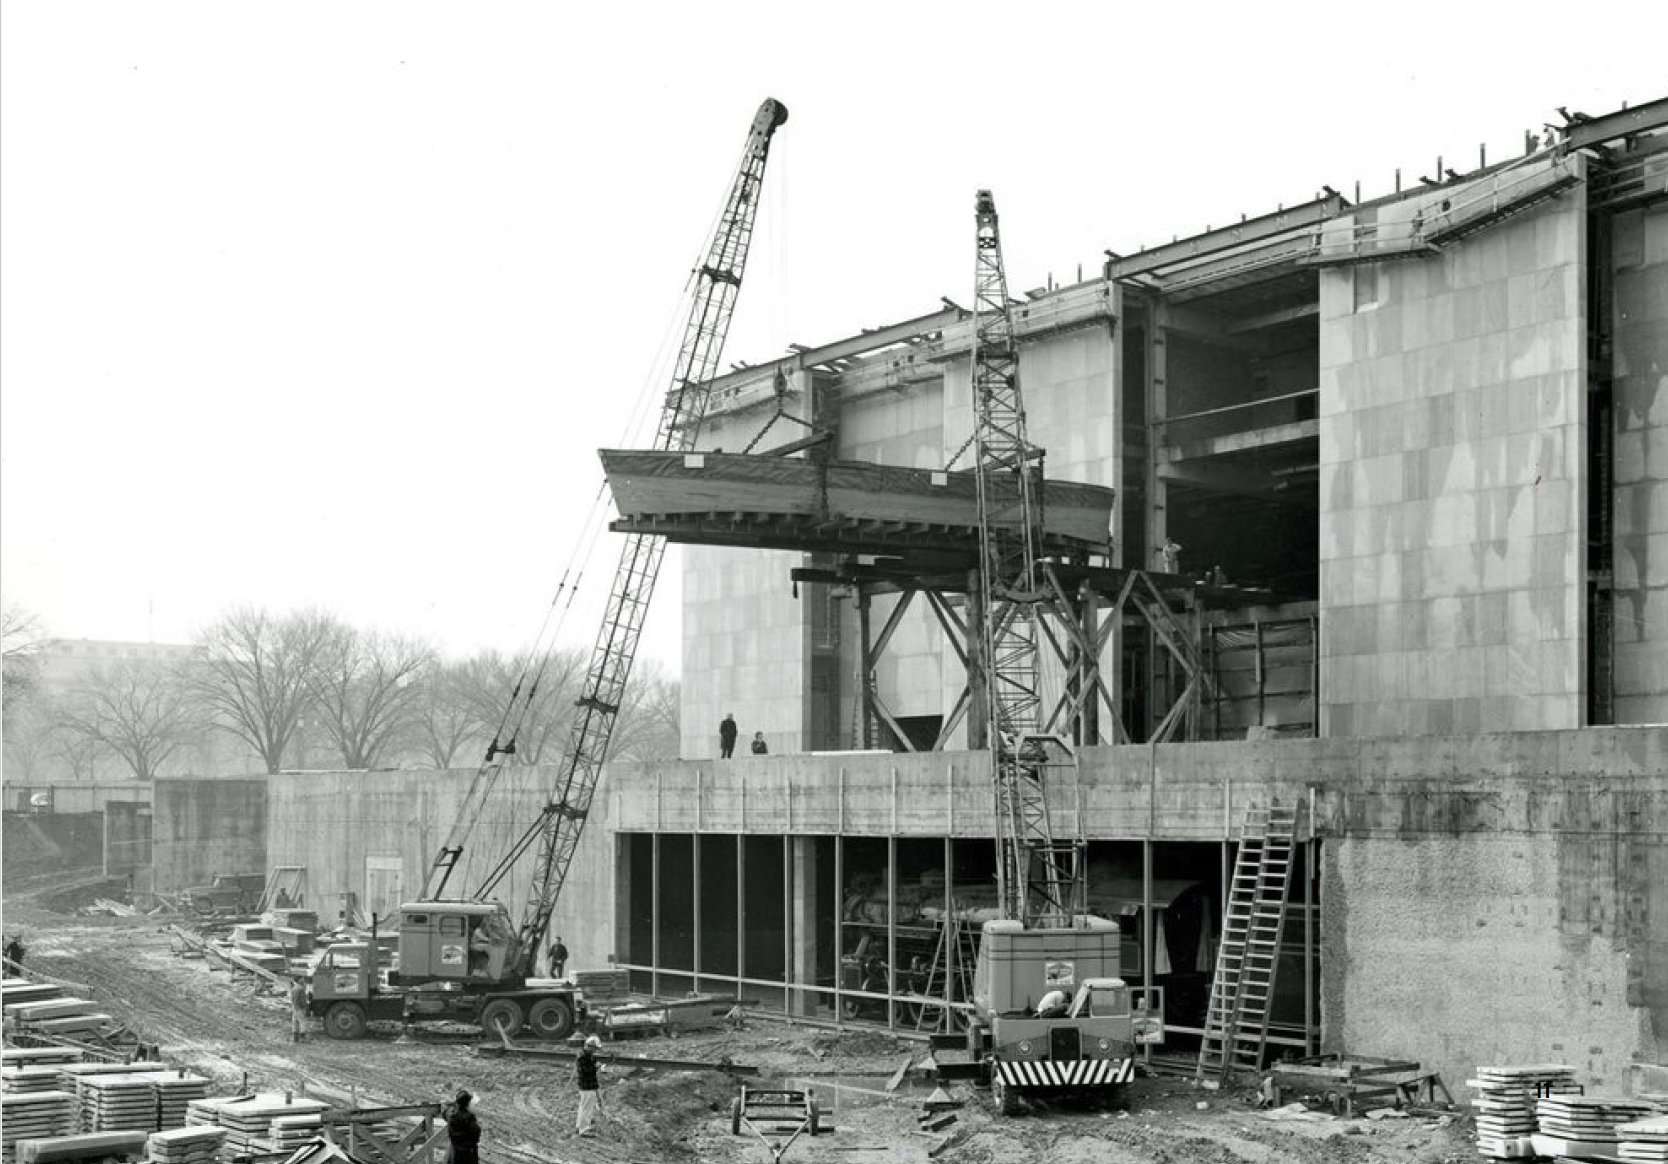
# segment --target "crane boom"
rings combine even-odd
[[[998,217],[991,191],[981,189],[976,196],[976,267],[973,366],[977,494],[981,552],[979,576],[990,737],[996,798],[999,903],[1004,917],[1027,924],[1070,925],[1081,896],[1077,846],[1055,842],[1046,802],[1046,773],[1058,744],[1037,736],[1039,711],[1036,605],[1040,597],[1037,575],[1041,522],[1041,453],[1027,438],[1014,327],[1002,256]]]
[[[537,846],[537,863],[520,927],[524,963],[530,968],[550,921],[584,827],[642,631],[664,551],[664,541],[656,535],[627,534],[573,718],[562,775],[542,813],[483,890],[489,888],[526,848]],[[768,152],[774,132],[788,119],[786,106],[768,97],[755,114],[723,213],[696,274],[691,306],[654,445],[660,451],[692,448],[708,406],[711,381],[717,373],[751,243]]]

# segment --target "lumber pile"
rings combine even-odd
[[[1616,1130],[1618,1140],[1615,1155],[1622,1160],[1644,1162],[1668,1162],[1668,1114],[1647,1119],[1628,1122],[1617,1125]]]
[[[0,986],[0,1007],[10,1016],[15,1006],[65,997],[64,988],[54,984],[35,983],[24,979],[8,978]]]
[[[620,998],[630,994],[629,971],[623,968],[611,968],[603,970],[577,970],[568,975],[586,1000]]]
[[[1467,1080],[1467,1085],[1480,1093],[1471,1103],[1478,1110],[1476,1120],[1476,1144],[1481,1155],[1496,1159],[1526,1158],[1537,1154],[1529,1139],[1537,1130],[1535,1104],[1539,1096],[1577,1094],[1573,1067],[1553,1064],[1478,1067],[1476,1079]]]
[[[0,1052],[0,1065],[7,1067],[14,1067],[53,1064],[69,1064],[79,1062],[82,1053],[77,1049],[61,1047],[26,1047],[22,1048],[6,1048]]]
[[[60,1082],[57,1064],[0,1067],[0,1093],[13,1094],[27,1094],[60,1089]]]
[[[86,1130],[95,1132],[138,1129],[159,1130],[184,1126],[189,1103],[207,1097],[209,1080],[200,1076],[146,1071],[111,1074],[89,1074],[76,1077],[76,1092],[80,1109],[80,1124]]]
[[[269,1139],[274,1149],[289,1152],[317,1138],[321,1134],[322,1119],[319,1113],[313,1112],[300,1115],[282,1116],[273,1119],[269,1127]]]
[[[64,1091],[46,1091],[24,1094],[0,1093],[0,1161],[10,1164],[16,1159],[15,1144],[23,1140],[34,1140],[70,1135],[74,1130],[74,1096]]]
[[[1584,1156],[1613,1155],[1618,1145],[1617,1126],[1655,1113],[1654,1106],[1643,1101],[1572,1095],[1563,1095],[1539,1099],[1536,1106],[1539,1129],[1530,1137],[1532,1145],[1539,1154],[1551,1156]]]
[[[146,1142],[146,1157],[153,1164],[214,1164],[221,1154],[226,1136],[225,1130],[215,1127],[189,1128],[185,1127],[151,1133]]]

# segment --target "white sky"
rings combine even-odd
[[[631,405],[656,379],[661,343],[681,330],[680,290],[724,196],[754,109],[769,94],[791,110],[773,149],[755,248],[725,360],[768,361],[790,342],[819,343],[971,298],[974,189],[995,190],[1013,291],[1093,273],[1105,247],[1125,252],[1311,198],[1323,183],[1371,197],[1433,169],[1508,156],[1561,105],[1597,114],[1668,95],[1668,8],[1654,4],[1498,5],[1490,22],[1451,2],[1367,5],[902,3],[613,5],[5,2],[0,31],[0,588],[60,636],[182,641],[230,605],[321,605],[358,624],[421,633],[455,652],[530,644],[601,479],[593,449],[621,442]],[[644,652],[677,666],[676,557],[669,555]],[[589,645],[595,617],[570,618],[564,642]],[[614,568],[610,541],[586,578],[599,591]]]

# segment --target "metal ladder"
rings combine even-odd
[[[1259,1070],[1266,1045],[1292,866],[1296,808],[1274,804],[1249,810],[1231,882],[1199,1056],[1197,1077],[1224,1080],[1236,1069]]]
[[[966,1002],[971,1000],[980,933],[957,919],[951,918],[940,923],[938,937],[923,994],[942,999],[946,1002]],[[956,1031],[964,1025],[958,1018],[959,1013],[951,1008],[922,1005],[915,1017],[914,1028],[918,1031]],[[949,955],[952,940],[955,958],[954,973],[950,974]]]

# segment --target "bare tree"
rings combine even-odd
[[[76,688],[74,697],[61,712],[62,725],[73,735],[95,742],[122,759],[137,780],[152,780],[171,756],[194,737],[201,725],[201,715],[181,663],[162,666],[128,661],[107,670],[91,672]]]
[[[507,657],[495,651],[484,651],[463,662],[464,690],[475,728],[481,738],[505,746],[515,743],[511,761],[529,765],[557,759],[571,724],[573,703],[578,694],[587,653],[571,648],[552,651],[544,660],[529,661],[524,657]]]
[[[340,751],[346,768],[359,769],[374,767],[394,738],[418,718],[423,691],[418,681],[435,660],[431,646],[411,638],[363,632],[337,622],[328,637],[310,679],[319,725]]]
[[[609,757],[630,760],[677,759],[680,751],[680,685],[677,678],[669,676],[658,660],[642,659],[637,661],[626,687],[625,700],[615,724],[609,747]]]
[[[38,690],[39,676],[36,655],[43,641],[43,630],[37,616],[17,604],[9,603],[0,608],[0,651],[3,655],[3,669],[0,673],[0,714],[10,715],[17,704]]]
[[[244,608],[229,612],[201,635],[203,654],[199,693],[220,727],[248,743],[257,752],[270,774],[279,771],[287,748],[312,697],[311,681],[322,655],[331,640],[334,621],[318,611],[303,611],[276,617],[263,610]]]
[[[486,741],[480,738],[476,713],[470,696],[471,684],[470,674],[466,664],[449,661],[428,669],[420,685],[420,694],[414,721],[405,736],[408,748],[438,769],[451,768],[470,739],[480,739],[483,749]]]

